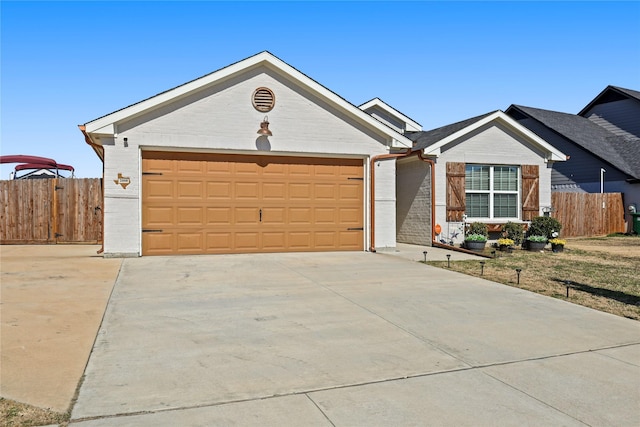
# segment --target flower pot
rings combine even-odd
[[[556,253],[561,252],[563,252],[564,248],[564,245],[556,244],[552,244],[552,252]]]
[[[499,248],[500,251],[506,252],[510,252],[511,246],[507,245],[500,245]]]
[[[485,249],[486,241],[465,241],[465,245],[467,249],[474,251],[481,252]]]
[[[542,251],[545,247],[547,243],[545,242],[540,242],[528,241],[528,250],[531,251]]]

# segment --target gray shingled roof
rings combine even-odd
[[[613,134],[604,128],[581,116],[577,115],[516,105],[511,105],[510,110],[512,108],[534,119],[568,140],[590,152],[635,179],[640,179],[640,138],[627,138]]]
[[[412,151],[422,150],[457,132],[496,112],[494,111],[488,113],[448,125],[427,131],[415,132],[406,132],[405,135],[414,142],[412,149]]]

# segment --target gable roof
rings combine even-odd
[[[383,101],[379,98],[376,97],[362,104],[358,108],[365,111],[373,107],[377,107],[387,112],[391,115],[408,125],[416,131],[422,131],[422,126],[417,122],[407,116]]]
[[[582,117],[585,114],[595,105],[615,100],[626,99],[632,99],[640,103],[640,92],[615,86],[609,85],[599,94],[586,106],[577,114]]]
[[[387,137],[392,147],[411,147],[411,141],[407,138],[379,121],[338,95],[267,51],[264,51],[255,55],[188,82],[116,111],[88,122],[84,125],[87,133],[113,134],[116,132],[115,125],[119,122],[148,112],[170,103],[178,99],[230,79],[249,70],[264,66],[291,81],[305,88],[365,126],[379,134]]]
[[[637,149],[640,145],[640,140],[626,138],[616,135],[586,118],[578,115],[515,105],[511,105],[506,113],[518,112],[537,121],[561,136],[603,160],[611,164],[618,169],[636,179],[640,177],[640,156]]]
[[[423,150],[426,155],[438,155],[442,147],[451,142],[485,125],[494,121],[502,123],[510,128],[547,152],[547,160],[552,161],[566,161],[566,155],[548,143],[530,130],[523,126],[500,110],[496,110],[485,114],[428,131],[410,133],[406,135],[415,143],[411,151]]]

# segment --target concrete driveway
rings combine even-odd
[[[72,426],[235,425],[357,426],[420,425],[640,425],[640,326],[638,322],[386,254],[356,253],[309,253],[182,257],[148,257],[124,261],[101,327],[72,414]]]

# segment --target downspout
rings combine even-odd
[[[394,159],[411,156],[411,148],[406,151],[407,152],[391,154],[383,154],[372,157],[370,163],[370,246],[369,250],[374,253],[376,252],[375,245],[375,164],[377,161]]]
[[[78,125],[79,130],[83,133],[86,143],[93,148],[96,153],[101,160],[103,165],[102,172],[103,177],[102,180],[102,206],[100,210],[102,215],[101,228],[101,248],[97,252],[98,255],[104,252],[104,190],[105,180],[104,174],[105,170],[104,165],[104,147],[93,142],[86,131],[86,127],[83,125]]]

